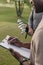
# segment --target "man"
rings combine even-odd
[[[42,16],[42,19],[33,36],[33,34],[32,41],[31,41],[31,55],[30,55],[30,63],[28,63],[27,59],[24,58],[24,57],[22,57],[20,54],[14,51],[11,48],[10,50],[13,56],[20,62],[21,65],[43,65],[43,16]],[[32,0],[34,2],[35,10],[36,13],[41,13],[42,12],[43,13],[43,0]],[[10,44],[14,44],[19,46],[22,46],[25,47],[25,44],[22,43],[18,39],[10,38],[9,41]],[[19,41],[19,44],[17,44],[18,42]],[[15,43],[16,42],[16,43]],[[21,43],[21,44],[20,43]],[[29,45],[28,45],[29,46]],[[27,47],[27,46],[26,46]]]
[[[29,18],[28,27],[29,28],[28,33],[32,35],[33,35],[33,34],[36,29],[42,18],[43,13],[38,12],[38,14],[35,10],[34,3],[32,0],[30,0],[30,2],[32,5],[32,11]]]
[[[42,19],[34,34],[32,38],[31,49],[31,56],[30,54],[31,58],[30,56],[30,62],[34,65],[43,65],[43,16]]]

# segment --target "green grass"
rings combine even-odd
[[[5,8],[1,7],[0,8],[0,21],[6,21],[13,22],[17,22],[18,17],[17,17],[16,13],[16,9],[14,8],[9,8],[3,7]],[[28,21],[29,16],[30,12],[31,9],[29,8],[24,8],[22,15],[22,17],[20,18],[22,18],[24,23],[27,23]]]
[[[18,27],[17,23],[5,22],[0,22],[1,26],[0,24],[0,41],[7,35],[9,35],[17,37],[22,41],[27,42],[31,40],[29,39],[30,40],[26,40],[29,38],[25,39],[25,35],[22,35],[21,32]]]
[[[9,8],[3,7],[5,8],[1,7],[0,8],[0,21],[4,21],[11,22],[16,22],[17,21],[17,17],[15,8]]]
[[[22,41],[28,42],[28,38],[26,39],[25,40],[25,36],[22,35],[20,30],[19,29],[17,25],[18,25],[17,22],[18,17],[17,17],[15,8],[10,8],[0,7],[0,25],[1,23],[0,28],[0,33],[1,37],[5,36],[6,35],[8,34],[19,37],[19,39],[24,40]],[[28,18],[30,13],[30,9],[28,8],[24,9],[24,10],[22,14],[22,19],[24,23],[27,23],[28,22]],[[30,38],[29,35],[28,37]],[[28,10],[27,11],[27,9],[28,9]],[[4,35],[4,33],[5,33],[5,34]],[[23,37],[23,38],[22,39],[22,37]],[[30,39],[29,40],[30,42]],[[3,35],[3,36],[2,36],[2,35]],[[2,39],[2,38],[1,38],[1,39]]]
[[[19,28],[18,30],[18,25],[16,23],[6,22],[0,22],[1,26],[0,24],[0,42],[4,37],[5,39],[6,35],[16,36],[15,37],[17,36],[21,41],[27,42],[30,41],[30,39],[29,41],[30,37],[26,39],[25,40],[25,36],[23,35],[21,35]],[[19,65],[18,61],[15,59],[14,60],[14,56],[13,58],[9,51],[1,47],[0,48],[0,65]],[[28,39],[28,40],[27,41],[27,39]]]
[[[0,3],[6,3],[7,0],[0,0]]]
[[[18,27],[17,21],[18,17],[17,17],[15,8],[10,8],[0,7],[0,41],[6,37],[6,35],[10,35],[15,37],[19,37],[17,38],[24,42],[28,42],[32,39],[31,38],[29,35],[26,40],[25,38],[25,34],[23,35],[22,36],[20,29]],[[0,65],[19,65],[18,61],[11,55],[9,51],[1,47],[0,48]],[[27,11],[27,7],[26,9],[24,9],[22,16],[23,22],[26,23],[27,23],[30,12],[30,11],[29,7]]]
[[[18,61],[13,57],[9,51],[1,47],[0,48],[0,65],[19,65]]]

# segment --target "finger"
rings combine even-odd
[[[14,51],[10,48],[9,51],[12,52]]]
[[[8,41],[14,38],[15,37],[9,37]]]
[[[15,55],[18,56],[17,54],[19,54],[19,53],[10,48],[9,50],[11,53],[12,54],[15,56]]]
[[[16,44],[16,40],[12,39],[8,41],[9,44],[13,44],[13,46],[15,42]]]
[[[13,38],[8,41],[9,44],[13,44],[13,46],[16,42],[17,44],[18,39],[17,38]]]
[[[14,57],[16,56],[15,53],[15,51],[14,50],[10,48],[9,50]]]

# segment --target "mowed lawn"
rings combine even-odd
[[[6,3],[8,1],[6,0],[0,0],[0,3]]]
[[[18,17],[17,17],[15,8],[10,8],[0,7],[0,43],[2,40],[3,39],[7,36],[5,35],[15,36],[13,37],[18,37],[18,39],[24,42],[30,42],[31,38],[29,35],[27,38],[26,40],[25,38],[25,34],[22,35],[20,29],[19,30],[17,21]],[[8,50],[1,47],[0,48],[0,65],[19,65],[19,63],[11,54]],[[24,9],[22,16],[22,19],[24,23],[27,23],[28,22],[28,18],[30,13],[30,9],[29,8],[25,8],[27,9]]]

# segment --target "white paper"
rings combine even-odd
[[[30,49],[25,48],[21,47],[19,47],[12,45],[8,44],[8,41],[7,41],[9,37],[8,35],[5,39],[4,38],[0,44],[0,46],[1,46],[8,49],[10,48],[19,53],[26,58],[30,59]]]

